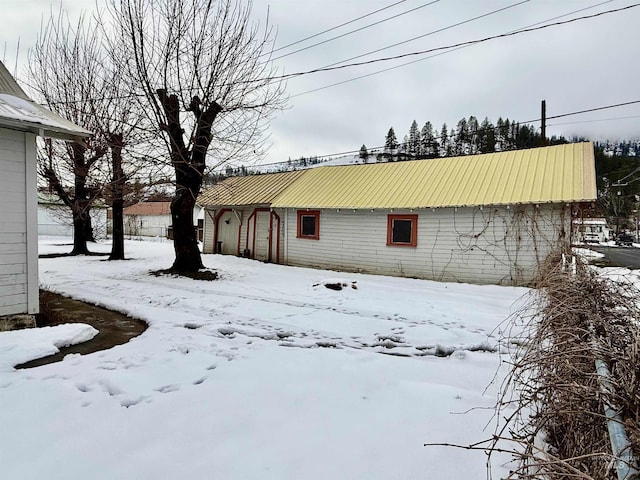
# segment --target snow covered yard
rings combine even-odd
[[[137,241],[126,243],[128,261],[108,262],[102,257],[40,259],[40,282],[48,289],[131,314],[148,322],[150,329],[127,344],[86,356],[70,355],[62,362],[28,370],[14,371],[12,364],[52,352],[52,344],[91,335],[90,331],[57,327],[46,333],[0,334],[0,462],[3,479],[267,479],[362,479],[487,478],[483,452],[423,446],[427,442],[470,444],[490,437],[493,430],[492,413],[501,377],[498,338],[502,323],[528,289],[441,283],[418,280],[331,272],[271,265],[229,256],[204,255],[204,264],[219,271],[220,279],[212,282],[149,275],[150,271],[169,267],[173,258],[171,243]],[[505,473],[510,456],[495,456],[494,479]],[[41,244],[41,254],[70,249],[51,241]],[[347,283],[340,292],[323,287],[326,280]]]

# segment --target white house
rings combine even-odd
[[[570,247],[572,205],[596,200],[594,153],[591,142],[460,157],[366,165],[321,167],[301,172],[294,178],[281,174],[263,175],[258,185],[248,176],[225,180],[202,195],[198,201],[206,208],[204,252],[214,252],[222,237],[235,247],[225,251],[223,239],[222,253],[239,254],[285,264],[449,281],[522,285],[532,283],[540,265],[552,250]],[[243,199],[255,195],[255,189],[270,185],[274,194],[259,205],[248,205]],[[231,198],[223,197],[225,191],[230,192]],[[260,231],[268,235],[263,240]]]
[[[39,308],[39,284],[38,279],[36,157],[36,136],[73,140],[80,140],[91,133],[32,102],[0,61],[0,205],[0,299],[0,317],[4,316],[37,313]]]

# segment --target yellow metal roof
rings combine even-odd
[[[591,142],[460,157],[376,164],[320,167],[308,170],[273,200],[272,207],[378,209],[443,207],[504,204],[592,201],[596,199],[594,149]]]
[[[230,177],[215,185],[201,194],[198,198],[198,204],[205,207],[253,205],[270,205],[277,196],[294,181],[306,172],[304,171],[295,171],[271,174]]]

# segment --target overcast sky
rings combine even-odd
[[[522,121],[540,119],[540,100],[546,99],[548,116],[556,115],[640,99],[640,6],[623,11],[474,45],[432,57],[433,54],[309,75],[288,80],[289,108],[278,115],[271,124],[271,148],[265,161],[269,162],[355,150],[363,144],[370,148],[382,145],[388,128],[393,126],[400,141],[415,118],[421,128],[428,119],[439,131],[444,121],[451,129],[463,117],[474,115],[481,121],[486,115],[494,124],[499,116]],[[275,53],[274,58],[378,22],[382,23],[275,60],[276,66],[285,73],[304,71],[332,64],[501,9],[505,10],[352,61],[362,61],[441,47],[509,32],[543,22],[551,23],[637,4],[629,0],[481,0],[253,0],[253,14],[264,23],[268,9],[270,22],[277,30],[276,49],[391,5],[397,4],[365,18]],[[640,138],[640,103],[548,121],[548,135],[587,136],[593,139]],[[24,74],[21,65],[39,30],[42,18],[48,18],[52,3],[48,0],[3,0],[2,57],[10,70],[14,71],[18,38],[20,42],[18,61],[18,77]],[[93,5],[93,0],[62,0],[62,5],[74,16]],[[305,92],[419,59],[416,63],[314,92]]]

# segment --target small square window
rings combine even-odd
[[[297,238],[301,238],[319,240],[319,221],[320,211],[303,211],[301,210],[297,212]]]
[[[388,215],[387,238],[387,246],[400,246],[417,247],[417,227],[418,215]]]

